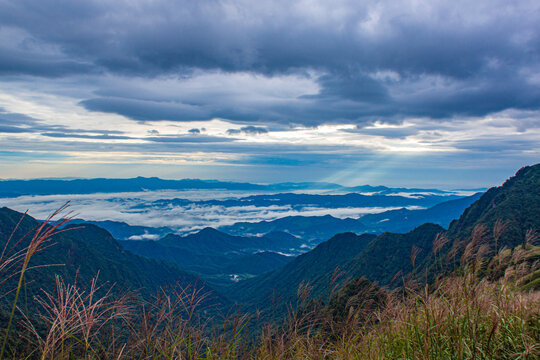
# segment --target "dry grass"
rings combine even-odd
[[[478,280],[470,273],[464,276],[447,278],[433,291],[426,287],[421,293],[410,293],[405,297],[394,294],[383,309],[372,314],[369,320],[359,323],[350,322],[346,328],[333,327],[340,329],[338,333],[328,333],[323,330],[327,327],[314,326],[299,336],[293,332],[280,330],[272,336],[266,335],[262,339],[256,358],[265,359],[468,359],[534,359],[540,356],[540,316],[538,311],[540,304],[540,292],[519,293],[505,282],[493,283]]]

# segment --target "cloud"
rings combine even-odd
[[[72,138],[87,139],[110,140],[121,140],[134,139],[127,136],[111,135],[107,134],[95,135],[86,134],[66,133],[54,133],[42,133],[41,135],[43,136],[57,138]]]
[[[208,120],[210,116],[206,109],[193,105],[178,102],[158,101],[118,98],[94,98],[81,101],[80,104],[89,110],[119,114],[137,120],[163,120],[186,121]]]
[[[151,240],[159,240],[160,236],[161,235],[144,233],[145,234],[137,235],[133,235],[128,238],[128,240],[140,240],[138,241],[146,240],[144,241]]]
[[[111,129],[112,130],[93,129],[89,131],[75,128],[71,128],[61,125],[51,125],[42,120],[33,118],[24,114],[8,112],[0,106],[0,133],[41,133],[42,136],[61,138],[60,137],[70,138],[119,139],[129,139],[129,137],[120,135],[122,131]]]
[[[356,218],[368,213],[376,213],[396,208],[388,207],[329,208],[308,206],[303,207],[286,205],[278,206],[237,206],[201,205],[194,201],[187,200],[182,205],[172,204],[164,200],[167,206],[156,206],[154,202],[161,199],[172,199],[176,197],[196,196],[194,198],[219,199],[225,199],[238,198],[249,193],[241,192],[197,190],[193,192],[165,191],[149,191],[141,193],[70,195],[24,196],[16,198],[8,198],[2,199],[2,206],[6,206],[19,211],[30,209],[29,214],[40,219],[46,218],[50,213],[70,199],[70,209],[76,213],[78,218],[93,221],[109,220],[126,222],[131,225],[157,227],[166,226],[180,232],[187,232],[203,228],[208,226],[217,227],[243,221],[251,221],[274,220],[281,217],[301,215],[308,216],[322,216],[328,214],[341,218],[352,217]],[[154,240],[156,235],[150,234],[142,234],[133,237],[132,240]]]
[[[189,171],[207,178],[252,179],[263,181],[279,178],[310,180],[331,177],[352,181],[359,177],[378,182],[405,181],[469,182],[481,186],[504,178],[520,166],[537,161],[540,148],[540,32],[537,1],[478,0],[399,1],[383,0],[290,1],[204,0],[198,1],[94,0],[75,2],[45,0],[0,1],[0,138],[4,176],[27,177],[98,173],[104,177],[122,167],[123,174],[178,177]],[[450,174],[455,168],[468,169],[469,173]],[[486,176],[470,175],[479,171]]]
[[[153,137],[147,137],[143,139],[145,140],[158,143],[214,143],[231,142],[235,140],[234,138],[226,137],[210,136],[202,135],[198,136],[194,136],[190,135],[165,136]]]
[[[94,97],[81,99],[80,104],[89,110],[120,114],[135,120],[163,120],[190,121],[223,118],[236,122],[256,122],[260,124],[295,124],[312,125],[342,122],[362,124],[380,120],[396,123],[409,116],[423,116],[436,119],[460,116],[483,116],[508,109],[539,109],[540,33],[537,22],[538,5],[533,1],[440,1],[428,4],[411,1],[367,1],[360,3],[347,0],[333,2],[237,1],[87,1],[76,4],[43,0],[0,3],[0,75],[24,75],[50,77],[70,77],[78,74],[93,78],[97,86]],[[207,84],[217,96],[205,94],[174,96],[153,91],[153,80],[176,75],[179,88],[202,74],[219,72],[232,79],[243,74],[257,75],[245,90],[253,100],[265,93],[258,85],[293,75],[311,80],[319,90],[281,96],[281,101],[248,103],[239,98],[225,99],[233,87],[216,83]],[[138,78],[143,94],[127,89],[121,90],[122,78]],[[276,93],[272,97],[279,100],[280,94]]]
[[[19,127],[13,126],[8,126],[0,125],[0,133],[22,133],[31,131],[31,130]]]
[[[229,129],[227,130],[227,134],[232,135],[244,134],[249,135],[256,135],[265,134],[269,132],[266,128],[253,126],[247,126],[239,129]]]

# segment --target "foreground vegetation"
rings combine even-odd
[[[25,296],[25,274],[31,267],[31,258],[48,244],[50,237],[62,230],[44,223],[33,229],[28,246],[12,254],[7,246],[1,253],[0,266],[2,298],[10,300],[12,306],[2,314],[3,341],[1,358],[8,359],[396,359],[532,359],[540,357],[540,293],[538,289],[539,247],[532,244],[538,240],[535,232],[529,232],[528,240],[514,249],[504,249],[493,257],[482,244],[467,247],[461,259],[461,267],[449,274],[442,276],[431,285],[421,285],[410,277],[402,277],[402,285],[392,291],[381,288],[363,278],[354,279],[333,294],[326,304],[310,297],[310,284],[301,284],[298,290],[298,302],[290,307],[285,319],[273,322],[262,321],[269,317],[259,312],[249,315],[236,311],[219,317],[211,307],[215,304],[201,287],[178,286],[161,289],[156,296],[148,298],[132,293],[117,293],[108,285],[99,286],[99,276],[88,284],[68,283],[58,276],[53,290],[44,290],[32,300]],[[411,263],[414,268],[415,254],[414,247],[411,251]],[[17,279],[15,288],[9,288],[10,279]]]

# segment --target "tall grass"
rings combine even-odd
[[[64,230],[59,230],[62,226],[70,220],[70,214],[53,224],[50,224],[58,215],[63,213],[69,205],[69,201],[54,212],[43,222],[18,240],[15,244],[10,244],[13,237],[27,213],[23,214],[13,230],[4,247],[0,256],[0,273],[3,277],[0,281],[0,285],[3,285],[11,278],[18,275],[19,279],[15,291],[15,296],[13,301],[10,315],[3,339],[2,346],[0,352],[0,359],[3,359],[12,324],[21,290],[23,286],[25,274],[29,269],[29,264],[32,257],[49,246],[48,242],[51,237]],[[18,246],[25,241],[28,237],[31,237],[28,245],[19,250]],[[15,267],[22,262],[20,270]]]
[[[513,286],[503,281],[495,283],[478,280],[472,273],[446,278],[434,289],[424,288],[421,292],[392,293],[380,309],[358,303],[348,309],[344,318],[336,318],[320,303],[307,301],[300,311],[292,310],[282,324],[267,324],[259,337],[253,339],[245,330],[248,317],[237,313],[224,317],[218,327],[198,313],[197,307],[204,306],[196,288],[164,290],[150,302],[134,297],[114,300],[109,293],[97,298],[95,280],[86,292],[77,287],[64,284],[57,278],[56,294],[46,294],[40,297],[41,311],[39,316],[47,326],[41,333],[31,323],[36,320],[26,319],[25,338],[34,348],[34,357],[41,359],[536,359],[540,354],[540,294],[536,292],[517,292]],[[21,360],[30,354],[20,354]]]

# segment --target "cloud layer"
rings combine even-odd
[[[324,180],[321,174],[338,177],[355,167],[349,178],[390,154],[430,154],[425,163],[454,162],[466,169],[490,167],[501,175],[538,159],[540,138],[540,6],[537,1],[409,1],[250,1],[228,0],[175,1],[171,0],[105,1],[0,0],[0,140],[5,144],[2,162],[11,177],[32,176],[16,166],[21,158],[33,158],[35,176],[51,176],[53,168],[65,175],[68,162],[83,164],[173,164],[250,166],[259,173],[262,166],[312,167],[314,180]],[[496,154],[497,160],[487,158]]]
[[[0,2],[1,44],[0,72],[4,74],[62,77],[78,74],[90,75],[109,74],[122,78],[137,78],[135,88],[121,79],[111,87],[104,80],[94,97],[81,100],[87,109],[116,113],[140,120],[201,120],[217,117],[237,121],[318,124],[345,120],[362,123],[369,119],[414,116],[445,118],[459,115],[480,116],[508,109],[537,109],[540,104],[539,67],[540,44],[537,1],[475,1],[437,1],[428,3],[412,1],[338,1],[330,3],[319,1],[134,1],[86,1],[82,3],[22,0]],[[227,102],[229,92],[235,93],[234,86],[247,85],[247,91],[291,74],[298,78],[313,81],[316,92],[306,91],[265,107]],[[150,79],[171,76],[179,88],[188,88],[194,83],[212,89],[209,97],[173,93],[161,95]],[[256,73],[271,80],[248,79],[242,84],[233,85],[230,80]],[[226,88],[207,83],[213,77]]]
[[[211,202],[216,199],[229,200],[236,200],[250,194],[249,192],[233,191],[197,190],[199,191],[151,191],[139,193],[133,193],[74,195],[21,196],[16,198],[0,198],[0,206],[6,206],[18,211],[23,212],[30,208],[29,214],[39,219],[45,219],[55,209],[70,201],[70,210],[79,218],[91,221],[103,221],[108,220],[125,222],[132,225],[155,227],[165,226],[181,233],[188,232],[209,226],[217,227],[243,221],[255,222],[265,220],[274,220],[281,217],[301,215],[306,216],[321,216],[329,214],[341,218],[358,218],[364,214],[381,212],[398,208],[402,206],[392,207],[360,207],[316,206],[292,204],[261,206],[246,204],[228,206],[227,201],[219,204],[205,203],[204,200]],[[422,207],[410,205],[406,208],[415,209]],[[142,236],[133,240],[139,240],[151,238]],[[181,197],[183,201],[175,201],[175,197]],[[440,201],[445,201],[443,196]]]

